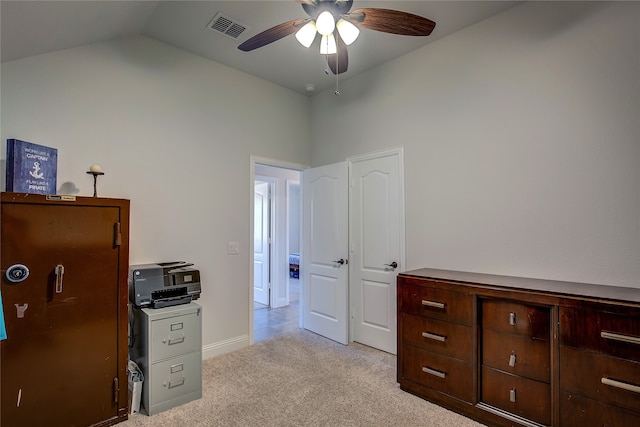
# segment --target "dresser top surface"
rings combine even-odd
[[[640,303],[640,288],[623,287],[584,283],[507,276],[426,268],[401,272],[398,276],[424,278],[457,282],[461,284],[495,286],[528,291],[543,292],[579,297],[586,297],[627,302]]]

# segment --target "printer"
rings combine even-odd
[[[199,298],[201,292],[200,271],[191,267],[194,265],[181,261],[154,264],[131,265],[129,271],[129,300],[135,307],[144,307],[159,308],[188,303]]]

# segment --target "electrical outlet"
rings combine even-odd
[[[228,254],[231,255],[235,255],[239,254],[240,250],[239,249],[239,242],[228,242]]]

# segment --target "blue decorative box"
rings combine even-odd
[[[11,192],[33,193],[40,194],[56,194],[57,166],[57,149],[44,146],[16,139],[7,139],[6,191]]]

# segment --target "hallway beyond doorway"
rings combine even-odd
[[[290,305],[278,308],[273,308],[254,302],[254,342],[264,341],[282,334],[299,329],[299,297],[300,288],[299,279],[289,277]]]

